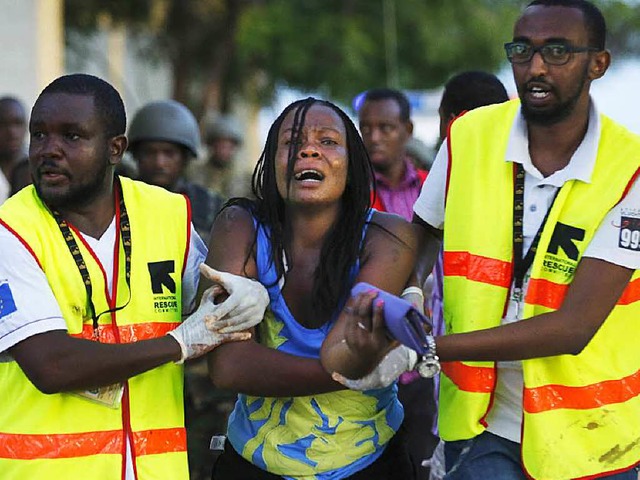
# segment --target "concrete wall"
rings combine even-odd
[[[0,0],[0,44],[3,48],[0,64],[0,96],[13,95],[23,101],[29,111],[38,94],[50,81],[64,72],[64,44],[62,0]]]
[[[110,82],[120,93],[123,99],[128,117],[132,118],[136,111],[143,105],[151,101],[171,98],[171,83],[170,70],[166,64],[146,60],[140,53],[143,39],[138,39],[123,28],[111,25],[106,20],[99,31],[89,37],[71,31],[67,32],[69,37],[65,68],[67,73],[81,72],[98,76]]]

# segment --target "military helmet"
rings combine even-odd
[[[130,149],[134,149],[140,141],[163,141],[178,144],[184,147],[195,157],[200,145],[200,134],[198,124],[194,116],[186,106],[174,100],[164,100],[149,103],[143,106],[135,115],[130,125],[128,135]]]
[[[230,139],[240,146],[243,142],[243,132],[238,122],[235,118],[228,115],[219,115],[209,122],[208,122],[205,129],[206,141],[210,142],[216,139],[225,138]]]

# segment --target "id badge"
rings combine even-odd
[[[125,384],[120,383],[94,389],[72,392],[75,395],[107,407],[115,409],[120,406]]]
[[[511,296],[509,300],[510,306],[509,310],[513,313],[513,318],[519,320],[522,308],[523,297],[522,290],[517,288],[512,290]]]

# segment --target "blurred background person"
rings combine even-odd
[[[250,193],[251,179],[249,174],[243,174],[236,170],[236,158],[244,140],[244,134],[239,122],[235,117],[221,114],[205,124],[204,133],[207,155],[206,164],[194,164],[189,175],[193,181],[221,195],[225,200],[234,197],[246,196]]]
[[[393,89],[381,88],[367,91],[358,112],[359,127],[365,146],[373,167],[376,188],[373,209],[397,214],[410,222],[413,214],[413,205],[419,194],[423,183],[427,175],[427,171],[416,167],[408,155],[406,148],[407,144],[412,137],[413,126],[409,101],[403,93]],[[414,467],[419,479],[426,479],[429,473],[427,468],[422,468],[422,462],[429,458],[438,441],[431,431],[431,424],[436,414],[434,395],[433,378],[423,378],[415,371],[402,373],[399,379],[398,388],[398,397],[404,408],[405,414],[405,426],[410,453]]]
[[[10,179],[10,195],[14,195],[16,193],[26,186],[32,184],[32,179],[29,168],[28,158],[23,158],[15,164],[11,173]]]
[[[26,158],[26,153],[24,144],[27,126],[27,116],[26,111],[23,105],[17,98],[10,96],[0,97],[0,205],[8,198],[12,191],[11,182],[13,170],[17,163]]]
[[[412,208],[427,174],[425,170],[417,169],[407,156],[406,145],[413,132],[413,124],[410,117],[411,109],[408,99],[402,92],[393,89],[381,88],[367,91],[358,112],[359,128],[374,170],[376,191],[373,207],[381,211],[386,211],[397,214],[408,220],[412,218]]]
[[[162,187],[172,192],[185,194],[191,200],[192,220],[197,232],[206,241],[217,213],[220,209],[223,201],[221,196],[188,180],[185,175],[188,163],[197,157],[200,141],[199,129],[196,119],[187,107],[173,100],[166,100],[148,103],[137,112],[132,120],[129,130],[129,149],[137,164],[139,180]]]
[[[464,71],[453,76],[446,82],[438,111],[440,120],[440,144],[446,137],[449,123],[462,113],[481,106],[504,102],[509,99],[505,86],[495,75],[482,71]]]

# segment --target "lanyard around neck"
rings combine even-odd
[[[513,206],[513,249],[514,267],[513,272],[514,290],[514,297],[519,301],[522,297],[522,290],[526,273],[532,264],[537,250],[541,235],[560,189],[558,188],[542,222],[525,256],[523,247],[524,237],[523,233],[524,205],[525,171],[522,164],[514,162],[514,183]]]
[[[89,305],[92,320],[94,337],[98,340],[98,320],[102,315],[120,310],[128,305],[131,298],[130,276],[131,272],[131,239],[130,224],[119,180],[118,180],[115,188],[116,202],[116,218],[119,232],[116,233],[116,249],[117,245],[118,233],[122,239],[122,244],[125,256],[125,280],[127,284],[129,296],[125,304],[119,307],[112,307],[98,314],[96,312],[92,297],[92,281],[86,264],[83,258],[75,238],[68,223],[60,214],[57,210],[51,209],[51,212],[62,234],[66,244],[75,262],[84,284]],[[114,271],[114,278],[118,273]],[[118,255],[117,250],[113,255]]]

